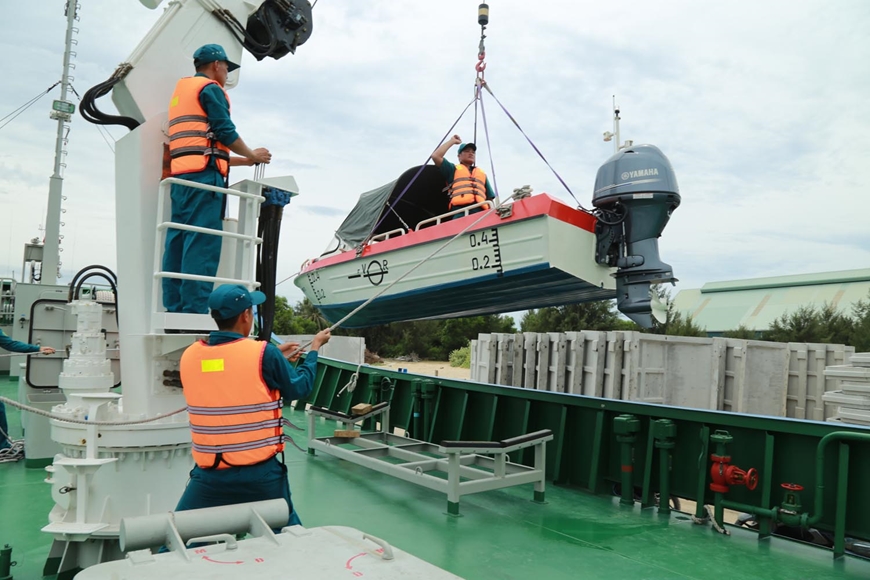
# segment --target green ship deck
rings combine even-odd
[[[288,447],[287,460],[294,502],[306,527],[334,524],[352,526],[381,537],[398,547],[464,578],[557,580],[582,578],[609,579],[702,579],[726,577],[766,580],[870,578],[870,562],[853,556],[833,560],[830,551],[778,538],[759,539],[755,532],[731,527],[731,536],[721,536],[708,526],[693,525],[689,514],[674,512],[669,516],[659,515],[654,508],[620,506],[617,498],[548,484],[545,505],[532,502],[532,485],[462,497],[460,518],[447,515],[445,496],[322,454],[310,456]],[[16,565],[11,572],[17,580],[39,579],[51,539],[40,531],[53,504],[43,469],[26,469],[23,462],[0,465],[0,544],[11,544]],[[10,427],[13,437],[20,436],[19,412],[9,408]],[[302,412],[286,409],[286,416],[299,426],[306,424]],[[14,397],[15,383],[0,381],[0,395]],[[323,422],[318,429],[329,435],[335,424]],[[295,441],[305,448],[305,434],[293,432]]]

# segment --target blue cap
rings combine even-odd
[[[229,60],[223,47],[217,44],[208,44],[197,49],[193,56],[194,62],[194,66],[198,68],[199,66],[213,62],[220,61],[228,62],[228,71],[231,72],[239,68],[239,65],[234,63]]]
[[[222,320],[233,318],[249,308],[253,305],[258,305],[264,303],[266,299],[265,294],[259,291],[249,292],[244,286],[238,285],[222,285],[213,291],[209,297],[208,301],[208,305],[215,317]]]
[[[474,143],[468,142],[470,143],[464,143],[460,144],[458,151],[458,154],[461,154],[466,148],[470,148],[474,151],[476,152],[476,146]]]

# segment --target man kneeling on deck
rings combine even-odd
[[[318,349],[330,339],[330,330],[323,330],[316,335],[304,362],[295,369],[283,355],[299,346],[291,342],[277,347],[267,342],[249,339],[254,319],[253,306],[261,304],[267,299],[261,291],[250,292],[241,285],[222,285],[209,295],[208,305],[219,330],[210,334],[208,340],[195,342],[183,354],[180,363],[181,382],[187,403],[193,443],[193,456],[196,464],[190,474],[190,480],[175,511],[195,509],[281,498],[287,501],[290,511],[289,525],[302,525],[292,503],[286,467],[283,461],[283,442],[282,397],[289,402],[305,397],[311,392],[316,374]]]

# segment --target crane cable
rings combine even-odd
[[[475,69],[477,73],[475,81],[474,93],[475,99],[475,112],[473,138],[472,142],[476,144],[477,138],[478,114],[477,115],[478,105],[478,101],[480,101],[480,87],[485,83],[484,78],[484,72],[486,67],[485,58],[485,32],[489,14],[487,4],[483,3],[479,6],[478,17],[478,22],[481,27],[481,34],[478,49],[477,63]],[[482,110],[482,101],[480,104]]]
[[[553,167],[540,150],[522,128],[516,120],[494,94],[488,84],[484,83],[483,87],[493,98],[502,110],[525,138],[533,149],[544,162],[564,187],[578,205],[579,209],[588,213],[593,213],[584,207],[564,180]]]
[[[388,209],[393,208],[404,195],[409,190],[411,186],[421,174],[431,157],[431,153],[419,168],[417,172],[393,202],[388,205]],[[453,130],[465,114],[471,105],[475,103],[473,99],[466,106],[439,142],[442,143]],[[363,241],[359,244],[358,250],[364,247],[374,232],[381,224],[387,216],[389,212],[383,212],[383,214],[377,223],[371,229],[369,233]]]
[[[486,67],[485,58],[485,30],[488,23],[488,5],[483,3],[479,6],[478,17],[478,22],[481,26],[481,35],[478,48],[478,61],[475,67],[477,74],[473,98],[439,142],[439,146],[447,138],[462,118],[470,106],[474,103],[474,126],[472,143],[476,143],[477,137],[478,113],[478,103],[480,99],[480,87],[484,84],[483,74]],[[431,157],[430,155],[395,200],[389,204],[387,209],[398,215],[393,208],[404,195],[420,175]],[[374,232],[386,218],[389,212],[385,212],[370,231],[368,235],[360,244],[357,249],[359,255]],[[482,101],[480,105],[482,111]]]

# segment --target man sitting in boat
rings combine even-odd
[[[463,143],[459,135],[454,135],[451,139],[442,144],[431,156],[434,163],[439,168],[447,183],[447,191],[450,199],[449,204],[449,210],[453,211],[494,199],[495,196],[484,171],[480,168],[475,166],[476,148],[475,143]],[[443,158],[451,146],[459,144],[458,155],[459,165],[455,165]],[[473,209],[468,213],[476,213],[485,208],[481,206]],[[460,213],[453,218],[463,217],[464,214]]]

